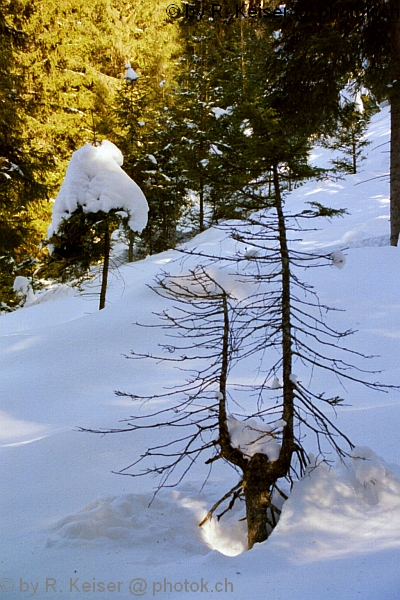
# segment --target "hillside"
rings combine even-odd
[[[173,490],[162,490],[149,507],[157,481],[112,474],[129,465],[151,444],[147,434],[95,435],[78,431],[77,427],[98,428],[115,427],[133,413],[132,401],[114,395],[115,389],[145,395],[179,382],[181,374],[166,363],[126,360],[130,352],[155,351],[165,340],[163,330],[143,328],[140,323],[155,324],[166,303],[148,287],[162,270],[176,275],[196,266],[196,259],[172,250],[121,266],[112,273],[106,308],[98,312],[95,283],[76,296],[61,287],[35,304],[0,317],[1,461],[1,598],[79,598],[86,592],[91,598],[165,595],[173,600],[187,593],[203,593],[206,599],[217,594],[240,600],[252,595],[283,600],[398,600],[400,593],[400,450],[398,442],[400,395],[395,390],[383,395],[351,384],[344,392],[347,406],[338,410],[335,422],[357,446],[371,447],[379,475],[371,482],[361,478],[356,462],[318,467],[294,485],[279,522],[269,540],[246,553],[242,507],[201,529],[197,525],[215,500],[237,481],[235,472],[217,464],[203,488],[208,469],[199,462],[187,479]],[[319,219],[315,229],[293,236],[292,248],[322,251],[343,250],[347,260],[342,271],[330,266],[305,272],[304,278],[316,289],[322,302],[344,310],[334,314],[336,328],[356,328],[351,347],[371,356],[371,368],[384,371],[379,378],[392,385],[399,385],[400,291],[398,249],[389,245],[388,141],[390,136],[388,107],[371,119],[367,157],[357,175],[309,182],[294,190],[287,199],[287,207],[299,209],[309,200],[348,210],[348,215],[333,220]],[[242,251],[222,230],[213,227],[187,243],[186,247],[222,256]],[[315,149],[312,160],[319,166],[326,166],[333,156],[326,150]],[[238,382],[255,381],[256,375],[247,364],[237,371]],[[339,383],[328,380],[318,382],[335,390]],[[299,364],[299,378],[311,375]],[[158,442],[168,434],[157,431]]]

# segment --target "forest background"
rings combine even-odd
[[[52,280],[66,280],[78,274],[70,267],[77,254],[64,252],[51,259],[45,241],[54,200],[73,152],[84,144],[111,140],[124,154],[124,169],[144,191],[150,207],[148,226],[140,236],[127,236],[130,260],[175,247],[177,243],[223,219],[247,217],[251,211],[268,206],[274,169],[278,172],[282,193],[308,178],[325,175],[310,168],[307,161],[312,144],[336,145],[343,153],[343,160],[332,166],[332,172],[355,172],[362,157],[363,131],[380,101],[397,99],[395,48],[400,39],[393,1],[385,12],[381,3],[351,2],[333,2],[328,15],[322,2],[289,2],[282,8],[278,2],[248,2],[238,5],[230,0],[218,5],[197,0],[188,4],[169,4],[162,0],[146,1],[99,0],[91,4],[72,0],[0,0],[0,100],[2,105],[0,131],[0,299],[2,311],[12,310],[20,301],[12,286],[17,274],[31,278],[33,288]],[[94,240],[86,250],[92,264],[102,262]],[[124,77],[129,64],[139,76],[137,81]],[[398,235],[392,233],[392,245],[396,245]],[[347,85],[347,95],[340,94]]]

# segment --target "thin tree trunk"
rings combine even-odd
[[[202,232],[204,231],[204,188],[203,179],[201,175],[200,177],[200,181],[199,202],[199,231]]]
[[[135,235],[133,231],[130,228],[129,231],[129,237],[128,256],[128,262],[133,262],[133,251]]]
[[[244,473],[248,465],[248,461],[240,450],[232,446],[230,436],[228,425],[228,421],[226,403],[226,388],[228,375],[229,361],[229,345],[230,327],[228,303],[226,294],[224,292],[222,301],[224,325],[222,344],[221,369],[219,380],[219,390],[220,394],[218,415],[219,431],[219,443],[221,450],[221,456],[233,464],[238,466]]]
[[[283,434],[282,447],[279,460],[283,462],[283,467],[288,473],[294,448],[294,431],[293,427],[294,415],[294,393],[293,384],[291,380],[292,368],[292,337],[291,314],[291,286],[290,259],[287,242],[285,219],[283,212],[282,200],[280,191],[278,170],[277,165],[273,165],[273,177],[275,196],[275,206],[277,211],[282,274],[282,346],[283,390],[283,412],[282,417],[286,424],[283,430]]]
[[[353,174],[356,174],[357,172],[357,149],[355,135],[353,130],[352,135],[352,152],[353,170]]]
[[[391,224],[390,243],[393,246],[397,246],[400,232],[400,20],[397,16],[398,7],[396,2],[392,0],[391,7],[393,14],[391,21],[391,62],[392,84],[390,99],[391,103],[391,132],[390,155],[390,220]]]
[[[224,325],[221,362],[219,412],[219,445],[221,449],[220,456],[243,471],[242,485],[246,506],[246,517],[248,532],[248,549],[252,548],[254,544],[265,541],[268,536],[268,509],[271,505],[271,493],[277,480],[288,475],[295,446],[294,433],[294,386],[291,380],[292,368],[291,288],[290,258],[287,241],[285,217],[283,211],[283,204],[280,191],[278,169],[276,164],[271,171],[275,195],[275,203],[278,219],[278,232],[281,263],[281,319],[282,341],[283,391],[283,406],[282,417],[286,424],[283,429],[281,450],[277,460],[271,462],[266,454],[258,453],[249,458],[244,455],[241,450],[232,446],[227,421],[226,396],[226,388],[229,360],[229,337],[230,327],[227,295],[223,296],[222,302],[224,319]]]
[[[200,149],[200,156],[203,157],[204,151],[204,141],[203,136],[206,128],[205,105],[207,98],[207,89],[201,87],[200,90],[201,113],[200,126],[201,130]],[[199,231],[204,232],[204,185],[203,176],[200,174],[199,187],[200,187],[199,196],[200,205],[199,210]],[[200,46],[201,66],[201,86],[203,86],[205,82],[204,73],[204,65],[205,55],[207,52],[207,48],[202,36],[201,38]],[[203,11],[203,3],[201,9]]]
[[[100,295],[100,299],[99,310],[103,309],[105,306],[107,285],[109,265],[110,249],[110,236],[109,225],[107,220],[105,220],[104,246],[104,258],[102,274],[102,278]]]
[[[149,233],[148,237],[149,249],[149,254],[152,255],[153,255],[153,236],[152,217],[150,211],[149,212],[149,218],[147,226],[147,230]]]
[[[290,258],[287,241],[285,218],[279,182],[279,178],[277,165],[273,165],[273,181],[275,196],[275,206],[278,218],[279,247],[281,262],[281,312],[282,346],[283,388],[283,406],[282,417],[286,424],[283,430],[282,439],[282,445],[279,457],[276,461],[270,461],[266,455],[259,453],[253,455],[243,471],[243,487],[246,504],[246,517],[248,529],[248,544],[249,550],[256,543],[265,541],[268,536],[267,526],[268,522],[267,510],[270,505],[271,493],[274,485],[279,478],[284,477],[289,473],[293,453],[295,448],[294,435],[294,387],[291,380],[292,368],[292,336],[291,313],[291,285]]]

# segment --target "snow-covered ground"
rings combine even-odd
[[[149,508],[156,480],[112,474],[130,464],[151,442],[147,433],[101,436],[77,431],[77,427],[114,427],[133,413],[132,400],[114,395],[116,389],[142,395],[179,381],[180,374],[169,365],[127,360],[127,353],[156,350],[161,331],[136,325],[157,321],[153,313],[163,309],[165,301],[147,287],[161,271],[181,272],[180,253],[171,251],[123,266],[112,276],[106,309],[97,311],[97,296],[50,293],[44,301],[0,317],[1,444],[1,520],[0,597],[9,600],[63,598],[195,597],[237,599],[270,597],[276,600],[399,600],[400,594],[400,457],[399,435],[400,395],[395,390],[385,395],[351,385],[344,394],[348,405],[338,410],[336,423],[358,447],[354,458],[331,469],[324,465],[311,469],[294,487],[277,526],[268,541],[246,553],[242,506],[200,529],[198,524],[216,499],[236,483],[235,472],[218,463],[204,487],[204,465],[198,464],[178,487],[160,492]],[[335,313],[335,326],[358,329],[351,346],[376,357],[370,366],[385,371],[378,377],[387,384],[400,384],[399,346],[400,322],[399,250],[389,246],[389,213],[388,164],[389,116],[387,108],[373,118],[368,134],[371,142],[359,173],[342,179],[308,183],[291,193],[287,206],[299,207],[309,200],[348,210],[348,216],[318,223],[319,231],[306,231],[294,245],[307,250],[343,250],[347,262],[343,269],[328,267],[305,272],[304,277],[314,286],[323,301],[346,311]],[[232,242],[223,241],[227,233],[211,228],[186,245],[211,253],[232,252]],[[323,167],[331,157],[327,150],[315,151],[313,160]],[[304,380],[310,376],[300,365],[296,376]],[[167,432],[156,432],[158,442]],[[250,377],[247,366],[242,378]]]

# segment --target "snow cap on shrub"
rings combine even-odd
[[[67,168],[65,178],[55,201],[53,209],[52,222],[48,230],[48,238],[58,231],[62,221],[69,218],[74,211],[80,206],[85,214],[96,213],[100,211],[107,213],[112,210],[125,212],[129,218],[128,223],[130,229],[139,233],[143,230],[147,223],[148,205],[145,196],[137,184],[122,170],[123,158],[121,151],[110,141],[104,140],[100,145],[87,144],[74,152]]]

